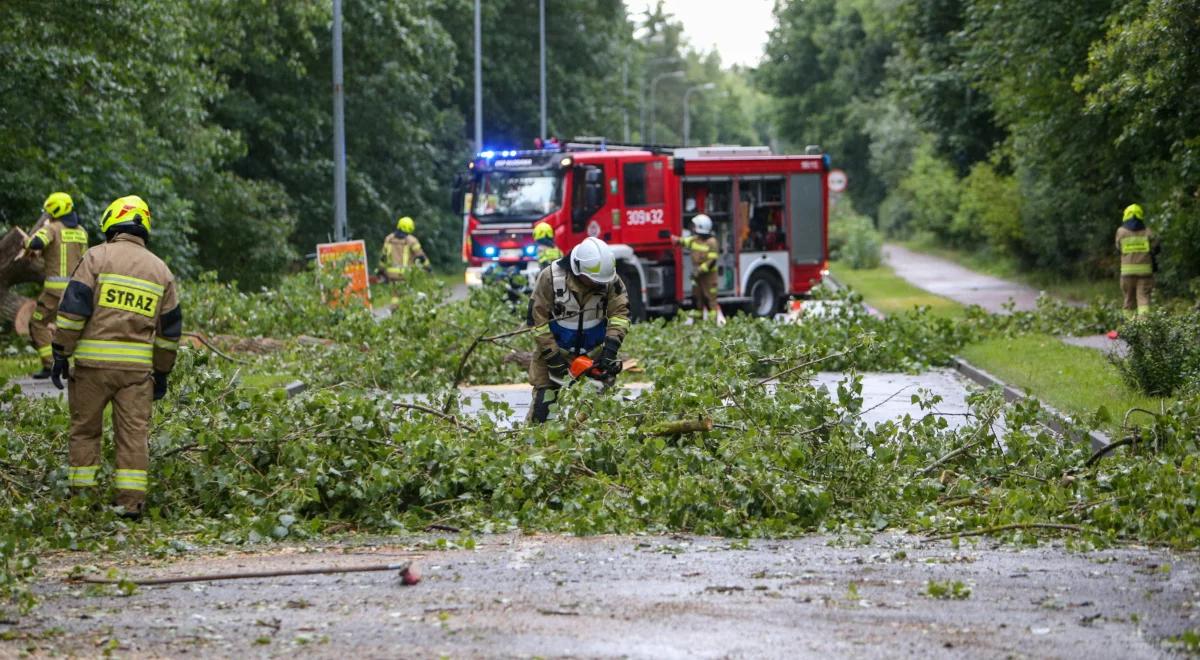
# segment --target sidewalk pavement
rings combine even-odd
[[[966,305],[978,305],[992,313],[1007,313],[1003,306],[1011,300],[1017,311],[1029,311],[1036,308],[1036,301],[1040,292],[1031,287],[973,271],[944,258],[912,251],[896,244],[886,244],[883,249],[884,262],[899,276],[919,288]]]
[[[900,277],[917,287],[965,305],[979,305],[991,313],[1006,314],[1010,312],[1003,306],[1011,301],[1016,311],[1030,311],[1036,309],[1036,301],[1041,292],[1025,285],[973,271],[949,260],[932,255],[915,252],[896,244],[886,244],[883,249],[884,262]],[[1110,339],[1104,335],[1081,337],[1060,337],[1066,343],[1124,356],[1129,347],[1123,341]]]

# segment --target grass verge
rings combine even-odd
[[[6,380],[18,378],[33,373],[39,369],[39,363],[36,355],[23,355],[19,356],[8,356],[0,358],[0,380]]]
[[[965,347],[960,353],[963,358],[1019,389],[1032,391],[1041,400],[1064,412],[1081,419],[1091,419],[1103,407],[1112,421],[1108,425],[1110,431],[1118,430],[1125,412],[1134,406],[1157,411],[1163,400],[1138,394],[1126,386],[1113,366],[1099,350],[1064,344],[1059,338],[1048,335],[1033,334],[1014,337],[991,338]],[[1134,418],[1135,423],[1146,420]]]
[[[866,303],[885,314],[905,312],[920,306],[928,307],[931,314],[944,317],[955,317],[961,314],[964,307],[956,302],[921,289],[894,274],[891,268],[884,266],[871,269],[856,270],[836,263],[831,266],[833,277],[842,284],[848,286],[862,295]]]

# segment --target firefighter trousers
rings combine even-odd
[[[704,310],[715,311],[719,309],[717,298],[718,291],[717,272],[713,271],[706,273],[694,275],[692,292],[697,310]]]
[[[1120,279],[1120,284],[1123,295],[1123,309],[1126,320],[1149,313],[1151,301],[1151,293],[1154,287],[1154,275],[1122,275]]]
[[[127,511],[140,513],[144,505],[147,484],[149,428],[153,402],[153,380],[150,372],[82,367],[76,367],[69,381],[70,434],[69,447],[70,485],[74,488],[94,487],[101,457],[101,441],[105,408],[111,401],[116,453],[116,503]]]
[[[61,291],[43,290],[36,303],[35,310],[30,321],[30,340],[37,351],[43,367],[48,368],[53,364],[51,344],[54,329],[52,325],[55,321],[61,297]]]

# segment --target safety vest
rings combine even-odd
[[[559,261],[551,264],[554,299],[553,318],[549,323],[550,330],[559,346],[577,355],[585,354],[604,342],[608,324],[607,314],[608,300],[611,286],[606,288],[603,294],[588,295],[583,306],[567,284],[567,272]]]

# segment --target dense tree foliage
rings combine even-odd
[[[1199,128],[1195,98],[1200,89],[1200,5],[1179,0],[1084,0],[1072,3],[1048,3],[1026,0],[998,3],[981,0],[815,0],[781,2],[759,81],[776,100],[775,119],[785,143],[821,143],[849,173],[855,206],[875,216],[882,227],[900,236],[921,232],[952,246],[985,250],[1018,258],[1026,264],[1080,275],[1109,275],[1116,271],[1111,238],[1125,205],[1137,201],[1147,210],[1149,224],[1165,237],[1159,280],[1179,293],[1200,282]]]
[[[0,51],[7,66],[0,93],[0,224],[29,225],[48,191],[61,189],[73,194],[88,227],[112,198],[135,191],[150,202],[155,218],[155,247],[185,277],[210,269],[249,288],[271,283],[298,258],[329,238],[332,220],[331,2],[314,0],[277,3],[264,0],[117,0],[113,2],[12,0],[0,6]],[[467,158],[473,137],[473,2],[354,0],[343,3],[349,226],[352,237],[366,239],[371,253],[401,214],[415,217],[421,239],[437,264],[453,264],[459,248],[460,223],[447,207],[449,182]],[[679,24],[660,9],[632,17],[622,1],[555,0],[547,4],[549,134],[564,137],[584,135],[643,139],[640,120],[647,77],[677,68],[687,75],[658,86],[657,111],[649,120],[660,142],[680,141],[682,94],[690,86],[717,81],[721,89],[692,96],[693,141],[762,142],[761,94],[748,83],[748,72],[722,70],[718,57],[689,49]],[[539,131],[537,3],[497,0],[483,3],[484,127],[488,146],[529,147]]]

